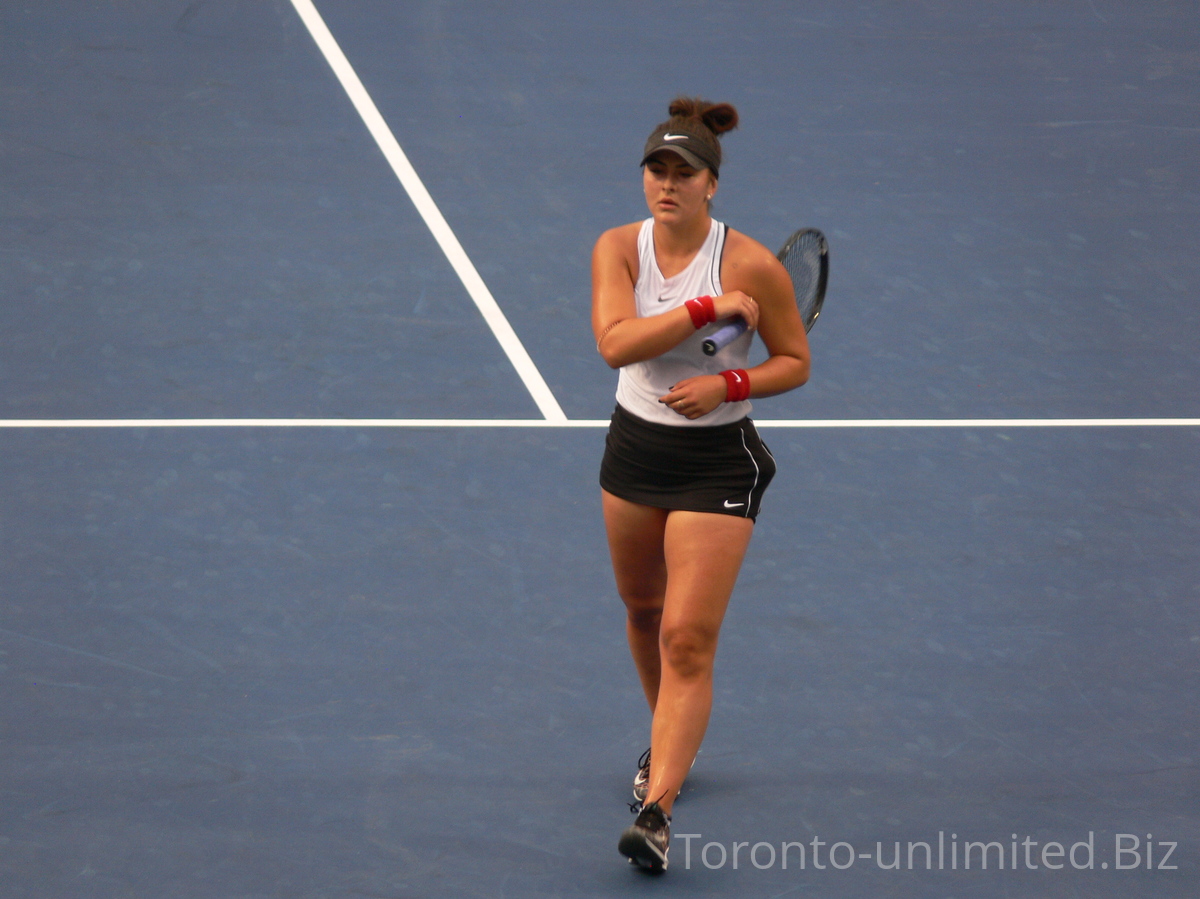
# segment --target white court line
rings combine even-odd
[[[926,419],[794,420],[754,420],[757,427],[836,428],[986,428],[1077,428],[1100,427],[1193,427],[1200,426],[1200,418],[1079,418],[1075,419]]]
[[[449,226],[387,124],[315,7],[310,0],[290,0],[395,173],[530,393],[542,415],[549,421],[561,423],[566,421],[566,416],[508,321]]]
[[[0,420],[0,429],[207,428],[393,428],[606,428],[609,420],[569,420],[565,418],[557,421],[530,419],[251,419],[46,419]],[[877,419],[835,420],[755,420],[755,425],[761,428],[829,429],[910,429],[931,428],[962,429],[1179,427],[1200,427],[1200,418],[1087,418],[1083,419]]]

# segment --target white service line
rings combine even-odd
[[[814,429],[827,428],[865,429],[892,428],[978,428],[991,429],[1026,428],[1150,427],[1200,427],[1200,418],[1077,418],[1073,419],[877,419],[841,420],[753,420],[757,427],[804,428]]]
[[[470,428],[606,428],[610,420],[469,419],[344,419],[260,418],[254,419],[198,418],[194,419],[44,419],[0,420],[0,429],[207,428]],[[914,429],[927,428],[970,429],[1055,428],[1200,427],[1200,418],[1164,418],[1110,419],[1090,418],[1086,419],[950,419],[754,420],[759,428],[828,429]]]
[[[395,173],[535,401],[541,414],[549,421],[563,423],[567,418],[546,383],[448,224],[311,0],[290,0]]]

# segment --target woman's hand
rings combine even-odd
[[[671,392],[659,398],[659,402],[664,404],[673,411],[690,420],[698,418],[716,409],[726,398],[728,386],[724,377],[720,375],[703,375],[685,379],[672,387]]]
[[[757,328],[759,317],[759,305],[752,297],[740,290],[735,290],[714,298],[714,306],[717,320],[735,317],[741,317],[746,323],[751,332]]]

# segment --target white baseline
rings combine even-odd
[[[321,419],[287,418],[65,419],[22,419],[0,420],[0,429],[199,428],[394,428],[606,428],[610,422],[606,419],[569,420],[564,417],[560,420],[516,419],[376,419],[327,418]],[[1200,427],[1200,418],[1076,418],[1072,419],[912,419],[754,420],[758,428],[833,429],[930,428],[966,429],[1183,427]]]

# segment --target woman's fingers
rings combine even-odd
[[[659,398],[659,402],[685,418],[694,419],[706,414],[716,408],[725,398],[727,387],[724,377],[711,375],[689,378],[674,385],[669,393]]]
[[[738,290],[723,295],[714,301],[718,319],[732,318],[738,315],[745,320],[750,329],[756,329],[759,315],[759,307],[756,301],[750,296],[742,291]]]

